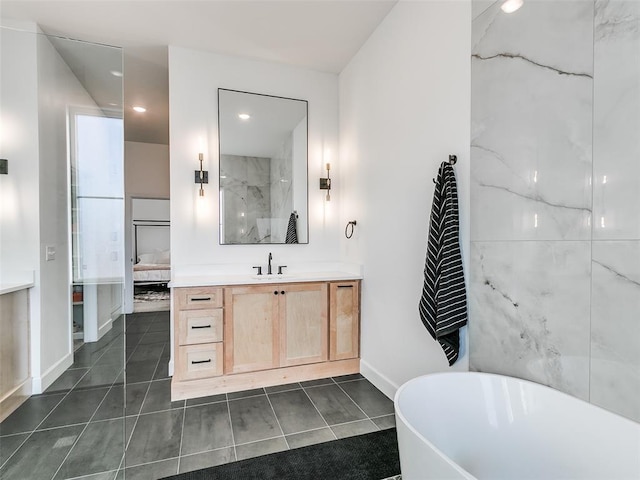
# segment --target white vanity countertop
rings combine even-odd
[[[34,271],[26,271],[24,272],[0,273],[0,295],[6,294],[21,290],[30,288],[34,286]]]
[[[313,282],[322,281],[341,281],[362,279],[362,275],[343,271],[321,271],[319,272],[291,273],[292,274],[285,273],[281,275],[276,274],[268,275],[264,274],[260,276],[248,274],[236,274],[202,275],[184,276],[174,277],[168,286],[173,288],[180,287],[215,286],[238,285],[262,285],[260,284]]]

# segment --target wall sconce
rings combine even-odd
[[[8,174],[8,160],[6,159],[0,159],[0,174]]]
[[[200,170],[195,170],[195,183],[200,185],[199,196],[204,196],[203,184],[208,184],[208,171],[203,171],[203,153],[199,153]]]
[[[328,201],[330,201],[331,180],[329,175],[330,171],[330,163],[327,163],[326,166],[327,173],[327,177],[325,178],[320,178],[320,189],[325,190],[327,190],[326,199]]]

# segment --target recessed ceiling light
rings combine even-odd
[[[120,71],[116,70],[111,70],[110,73],[114,76],[118,77],[122,77],[123,75],[124,74]]]
[[[142,113],[146,112],[146,108],[141,106],[133,106],[133,110],[135,110],[137,112]]]
[[[244,113],[240,113],[238,116],[241,120],[247,120],[251,118],[252,117],[248,114]]]
[[[512,13],[518,10],[523,4],[523,0],[505,0],[503,4],[501,5],[501,9],[506,13]]]

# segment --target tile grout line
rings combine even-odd
[[[186,399],[184,405],[182,409],[183,410],[182,415],[182,422],[181,435],[179,448],[178,453],[178,458],[177,465],[176,474],[179,474],[180,470],[180,466],[182,453],[182,448],[184,436],[184,428],[186,417]]]
[[[287,445],[287,450],[291,449],[285,435],[277,415],[274,409],[268,394],[265,393],[267,399],[275,418],[278,425],[282,433],[282,435],[285,441],[286,447]]]
[[[233,424],[230,412],[230,407],[228,399],[228,394],[224,393],[226,399],[227,397],[226,403],[229,421],[230,429],[231,431],[232,443],[235,461],[237,461],[238,460],[237,455],[237,451],[236,446],[235,437],[233,429]]]
[[[116,377],[100,402],[89,419],[85,426],[75,440],[73,444],[60,464],[58,468],[54,474],[51,478],[51,480],[54,480],[57,475],[75,447],[95,416],[113,388],[119,376],[119,372]],[[123,427],[126,433],[125,421],[123,418]]]
[[[339,383],[334,381],[339,388],[356,406],[365,416],[377,429],[379,431],[381,430],[379,426],[374,422],[373,422],[369,416],[347,392],[341,387]]]
[[[306,391],[304,387],[302,389],[306,396],[314,407],[315,409],[318,413],[333,436],[335,440],[337,440],[337,436],[336,436],[334,431],[331,428],[326,419],[319,410],[318,408],[309,395]],[[304,432],[298,432],[301,433],[306,433]]]

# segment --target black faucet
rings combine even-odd
[[[272,254],[270,251],[268,258],[268,270],[267,274],[270,275],[272,274],[272,264],[271,266],[272,258]]]

